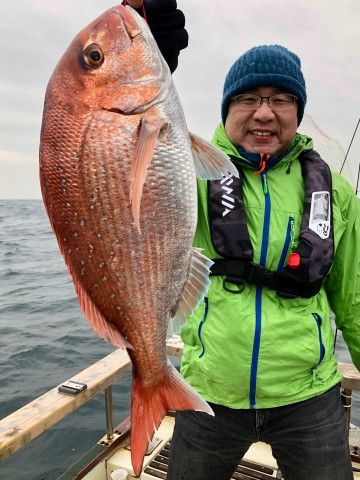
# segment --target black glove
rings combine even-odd
[[[160,50],[172,73],[176,70],[178,63],[178,58],[180,51],[188,46],[188,34],[185,28],[185,17],[182,11],[178,9],[176,0],[144,0],[145,13],[147,22]],[[143,8],[135,9],[143,18]],[[126,0],[122,3],[126,4]]]

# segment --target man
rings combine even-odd
[[[181,373],[214,409],[215,417],[193,411],[177,412],[168,473],[168,480],[228,480],[252,443],[262,441],[271,445],[273,453],[286,480],[349,480],[353,478],[345,427],[344,410],[340,398],[338,384],[341,379],[333,349],[334,338],[330,318],[330,309],[335,313],[337,326],[342,332],[356,366],[360,369],[360,203],[343,177],[333,173],[312,149],[312,140],[296,131],[302,119],[306,102],[306,88],[299,57],[284,47],[275,44],[252,48],[237,59],[225,79],[221,111],[222,120],[215,132],[213,143],[230,156],[239,169],[240,179],[230,178],[215,182],[198,181],[199,210],[197,231],[193,245],[204,249],[204,254],[215,260],[210,288],[204,300],[181,332],[184,346]],[[167,16],[165,32],[178,30],[179,26],[173,29]],[[162,2],[154,0],[145,4],[151,12],[151,6]],[[181,48],[177,46],[172,54],[176,59]],[[148,19],[151,28],[151,14]]]

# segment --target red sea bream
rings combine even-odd
[[[84,316],[98,334],[120,348],[126,348],[133,364],[131,453],[135,475],[140,474],[147,445],[168,409],[196,409],[212,414],[210,407],[184,380],[168,360],[166,354],[166,339],[170,320],[177,326],[182,324],[202,298],[208,286],[208,275],[211,262],[192,246],[197,218],[196,177],[221,178],[223,174],[237,174],[233,165],[219,150],[189,133],[171,75],[144,20],[130,7],[117,6],[105,12],[77,35],[60,60],[51,77],[46,93],[40,147],[40,179],[46,210],[74,284]]]

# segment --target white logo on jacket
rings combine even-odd
[[[309,223],[309,228],[319,235],[323,239],[329,238],[330,232],[330,211],[331,207],[330,202],[330,196],[329,192],[325,191],[318,192],[313,192],[312,197],[310,214]]]
[[[235,205],[235,199],[231,195],[233,191],[233,189],[229,187],[231,186],[233,182],[233,176],[229,176],[231,177],[224,177],[221,181],[221,188],[225,193],[222,194],[222,205],[226,206],[223,212],[223,217],[227,215],[230,211],[234,209]]]

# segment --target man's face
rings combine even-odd
[[[242,110],[236,102],[231,102],[225,124],[225,129],[228,137],[235,146],[240,146],[248,152],[255,152],[278,156],[286,152],[290,145],[297,131],[297,104],[288,109],[274,112],[269,106],[267,100],[264,99],[259,107],[255,110]],[[285,93],[277,87],[260,87],[243,93],[255,93],[262,96],[269,96],[276,93]]]

